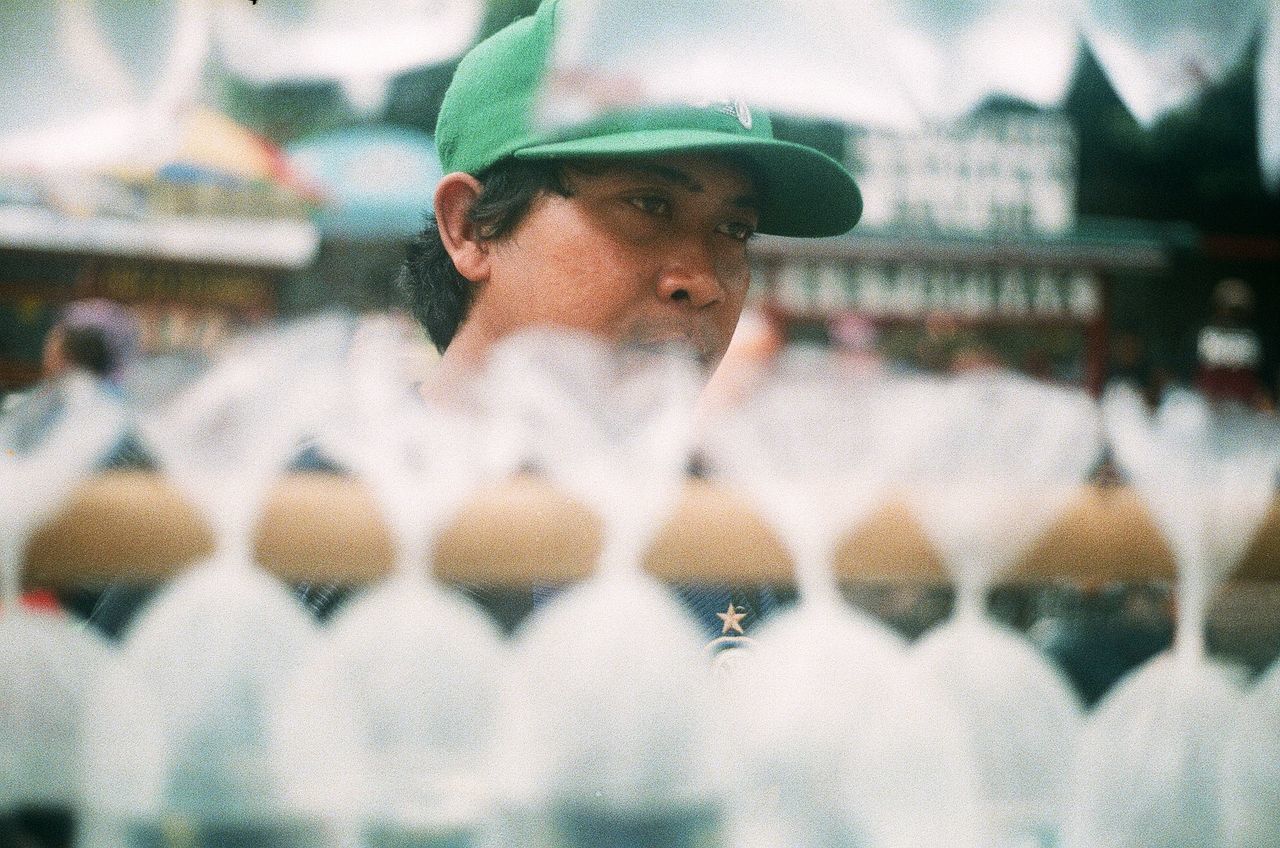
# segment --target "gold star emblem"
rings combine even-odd
[[[732,602],[730,602],[726,612],[715,614],[723,621],[722,635],[729,634],[731,630],[743,635],[744,631],[740,621],[748,614],[745,612],[738,612]]]

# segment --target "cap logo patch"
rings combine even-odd
[[[752,113],[746,103],[739,99],[734,98],[726,101],[715,102],[712,107],[735,118],[744,129],[750,130],[753,123]]]
[[[753,124],[753,116],[747,104],[738,98],[730,98],[721,100],[711,100],[707,99],[694,101],[689,104],[696,108],[707,109],[735,118],[743,129],[750,130]]]

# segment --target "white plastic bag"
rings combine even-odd
[[[1268,5],[1266,15],[1267,21],[1258,53],[1256,79],[1258,157],[1265,186],[1274,194],[1280,194],[1280,6],[1273,2]]]
[[[914,459],[913,507],[929,539],[940,552],[957,588],[956,610],[950,620],[926,634],[911,650],[914,667],[946,688],[973,739],[985,803],[997,830],[998,845],[1052,844],[1065,798],[1074,744],[1082,722],[1082,706],[1066,679],[1020,634],[985,618],[985,599],[992,582],[1007,571],[1049,525],[1100,455],[1101,436],[1095,403],[1082,392],[1048,386],[1011,374],[992,373],[964,376],[949,384],[935,413],[932,436]]]
[[[477,33],[485,8],[479,0],[395,0],[391,3],[368,0],[280,0],[272,4],[220,3],[217,33],[220,50],[230,68],[245,79],[260,84],[334,79],[342,82],[353,105],[370,111],[383,105],[389,80],[396,74],[459,56]]]
[[[1161,116],[1196,99],[1209,84],[1220,80],[1235,67],[1256,32],[1266,6],[1265,0],[1198,0],[1194,2],[1153,2],[1149,0],[1084,0],[1083,36],[1105,71],[1118,96],[1141,125],[1150,128]]]
[[[678,496],[687,460],[696,377],[691,357],[611,350],[607,344],[572,332],[532,331],[505,342],[491,357],[487,381],[495,396],[496,431],[561,486],[593,508],[603,525],[603,548],[596,574],[537,609],[518,633],[504,718],[504,791],[516,825],[533,829],[521,838],[550,838],[574,845],[600,844],[601,840],[709,839],[722,827],[724,781],[709,670],[696,626],[672,592],[641,571],[643,553]]]
[[[881,0],[853,5],[827,0],[786,3],[762,0],[744,3],[719,0],[690,4],[678,0],[638,3],[627,0],[593,0],[559,3],[560,24],[545,105],[545,116],[551,121],[578,121],[606,109],[629,108],[656,103],[733,103],[739,97],[761,107],[879,126],[916,127],[926,116],[904,88],[893,53],[901,32],[892,4]]]
[[[896,4],[895,46],[891,54],[903,87],[932,123],[958,119],[993,95],[1013,96],[1047,109],[1058,105],[1065,95],[1078,57],[1079,4],[1073,0],[989,0],[979,3],[941,3],[920,0]]]
[[[357,337],[347,369],[334,375],[335,403],[320,446],[371,486],[398,549],[395,574],[338,612],[320,644],[289,685],[274,716],[272,732],[276,761],[291,804],[306,816],[327,820],[374,845],[453,837],[470,841],[492,814],[499,685],[503,677],[504,649],[495,625],[467,600],[428,578],[434,542],[479,480],[480,440],[478,422],[454,410],[424,404],[399,375],[397,355],[401,340],[387,325],[371,324]]]
[[[982,788],[981,794],[991,819],[997,844],[1011,846],[1053,844],[1066,799],[1075,742],[1083,723],[1083,708],[1065,678],[1019,633],[991,621],[973,616],[959,616],[927,633],[912,649],[912,662],[925,674],[946,689],[972,740]]]
[[[30,2],[0,4],[0,30],[5,33],[6,48],[0,58],[6,85],[0,93],[0,170],[93,168],[124,163],[155,162],[178,146],[178,114],[198,86],[207,51],[209,10],[203,2],[162,2],[158,0],[99,0],[80,2],[37,0]]]
[[[556,46],[546,107],[549,120],[579,120],[596,110],[662,103],[703,103],[743,99],[752,105],[790,114],[807,114],[870,126],[910,129],[954,120],[994,93],[1015,96],[1046,107],[1058,104],[1065,93],[1078,54],[1078,4],[1072,0],[1049,0],[955,4],[874,2],[845,3],[838,0],[776,0],[637,3],[632,0],[583,0],[559,4],[563,23]]]
[[[1074,766],[1061,843],[1066,848],[1113,846],[1120,848],[1179,848],[1190,845],[1222,845],[1222,811],[1224,786],[1219,777],[1225,742],[1224,730],[1240,704],[1243,676],[1207,662],[1185,663],[1176,655],[1162,654],[1121,680],[1090,714],[1082,732]]]
[[[20,603],[22,558],[32,533],[68,496],[72,487],[119,438],[124,418],[120,404],[107,396],[90,378],[75,373],[39,389],[26,403],[0,420],[0,571],[0,764],[0,811],[28,805],[70,807],[76,799],[79,728],[88,690],[108,656],[108,646],[82,624],[76,625],[58,613],[30,610]]]
[[[94,691],[86,723],[84,772],[88,845],[150,839],[174,826],[203,839],[293,840],[301,838],[304,824],[286,820],[283,794],[268,757],[268,718],[282,689],[317,636],[313,621],[282,583],[253,564],[253,527],[269,486],[299,444],[314,398],[311,365],[339,352],[345,332],[341,322],[320,320],[299,323],[243,344],[195,383],[142,415],[139,428],[158,461],[215,530],[214,557],[182,573],[147,606],[126,633],[122,647]]]
[[[978,847],[991,844],[978,793],[978,778],[966,730],[942,689],[909,668],[904,646],[891,640],[885,630],[850,608],[819,599],[778,614],[757,631],[752,663],[744,668],[732,704],[740,807],[736,825],[744,841],[762,846],[895,846],[919,848],[941,844]]]
[[[1280,844],[1280,746],[1280,663],[1276,663],[1253,687],[1240,704],[1239,710],[1226,729],[1225,751],[1223,755],[1220,796],[1222,804],[1223,848],[1277,848]]]
[[[909,668],[904,641],[877,621],[848,607],[840,598],[831,563],[837,542],[869,515],[923,435],[931,384],[842,374],[834,359],[809,350],[785,354],[740,407],[711,423],[705,449],[715,466],[754,497],[793,557],[801,600],[796,608],[780,613],[756,631],[751,662],[738,673],[731,701],[741,788],[735,826],[740,842],[763,845],[981,846],[986,833],[969,742],[942,689]]]
[[[1089,718],[1076,757],[1072,793],[1063,832],[1063,848],[1103,845],[1151,848],[1223,844],[1221,780],[1225,729],[1236,718],[1243,692],[1240,676],[1206,658],[1204,629],[1208,605],[1216,588],[1238,563],[1271,502],[1280,455],[1280,427],[1267,418],[1235,408],[1213,408],[1199,397],[1178,389],[1167,394],[1155,416],[1149,416],[1140,397],[1129,387],[1112,387],[1103,398],[1104,421],[1117,463],[1141,496],[1173,552],[1178,571],[1178,609],[1174,647],[1122,680]]]
[[[838,593],[830,562],[841,539],[863,522],[885,497],[893,476],[921,438],[927,418],[918,407],[892,419],[891,403],[897,398],[899,410],[926,396],[921,383],[889,379],[883,375],[842,373],[836,360],[820,352],[802,348],[784,352],[768,371],[761,373],[753,390],[732,409],[726,409],[709,423],[702,447],[717,473],[749,494],[793,558],[798,586],[811,600]]]

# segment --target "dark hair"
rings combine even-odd
[[[100,377],[108,376],[119,364],[103,331],[97,327],[69,326],[64,328],[61,343],[62,354],[69,363]]]
[[[398,287],[407,300],[412,314],[424,328],[435,347],[443,353],[466,317],[472,300],[472,284],[458,272],[443,244],[434,214],[428,213],[424,228],[410,247],[398,278]],[[479,177],[484,188],[468,214],[483,239],[499,239],[511,233],[518,225],[536,198],[549,191],[568,197],[569,191],[565,186],[563,163],[507,160],[493,167]]]

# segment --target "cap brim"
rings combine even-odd
[[[846,232],[856,224],[862,212],[862,196],[852,176],[837,161],[814,149],[782,140],[699,129],[655,129],[630,131],[536,145],[514,152],[515,159],[559,159],[697,153],[727,154],[744,159],[753,170],[762,197],[758,230],[765,234],[799,237],[835,236]]]

